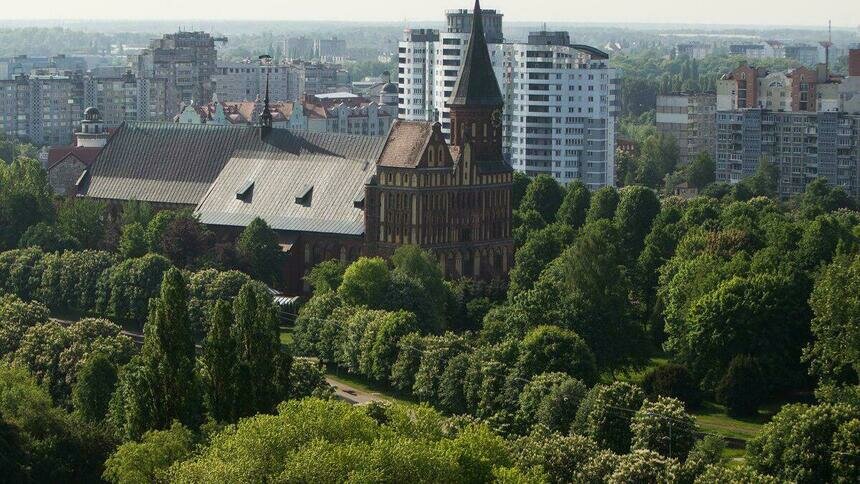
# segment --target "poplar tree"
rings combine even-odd
[[[233,314],[229,303],[220,299],[213,308],[209,326],[210,328],[204,342],[203,357],[203,377],[206,386],[205,403],[211,417],[218,421],[230,421],[235,418],[236,384],[236,342],[232,334]]]

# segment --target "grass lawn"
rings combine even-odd
[[[770,420],[771,414],[764,412],[759,412],[758,416],[750,418],[740,419],[728,416],[725,412],[725,408],[719,405],[709,402],[704,402],[701,408],[692,413],[701,427],[705,431],[736,439],[748,440],[756,435],[760,430],[763,424]]]
[[[407,405],[416,405],[419,403],[409,395],[405,395],[392,388],[371,382],[360,376],[347,373],[332,365],[327,368],[326,377],[336,382],[340,382],[365,392],[377,394],[384,399],[396,403]]]
[[[293,340],[292,332],[292,328],[283,328],[280,333],[280,341],[282,345],[292,344]]]

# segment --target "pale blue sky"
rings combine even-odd
[[[175,20],[302,20],[411,21],[442,20],[442,9],[471,7],[471,0],[255,0],[247,1],[225,0],[6,0],[0,11],[0,20],[23,19],[113,19],[148,20],[152,19]],[[824,25],[831,18],[836,26],[859,28],[860,24],[860,9],[858,0],[828,0],[812,4],[805,0],[581,0],[486,0],[482,7],[501,9],[508,21],[695,23],[761,25],[796,25],[813,26]],[[815,6],[821,7],[818,13]]]

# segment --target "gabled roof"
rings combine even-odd
[[[51,169],[65,159],[72,155],[87,166],[92,165],[101,149],[97,147],[60,146],[49,148],[48,154],[47,169]]]
[[[470,40],[465,59],[450,98],[448,102],[449,106],[503,106],[503,100],[493,68],[485,38],[479,0],[476,0],[473,13],[473,22]]]
[[[381,151],[385,139],[380,137],[353,136],[325,133],[313,133],[296,130],[272,129],[262,138],[260,127],[244,125],[220,125],[141,122],[123,124],[110,140],[90,169],[83,191],[86,196],[105,199],[124,200],[133,199],[158,203],[190,205],[198,205],[228,165],[237,159],[256,160],[274,160],[343,159],[370,160],[371,166]],[[297,165],[274,164],[258,168],[266,175],[255,181],[253,196],[256,200],[267,181],[288,174],[295,178],[302,178],[290,168]],[[229,195],[235,200],[236,191],[246,179],[228,186]],[[312,176],[315,169],[309,168]]]
[[[259,130],[252,126],[225,126],[186,124],[158,122],[135,122],[123,124],[111,138],[91,167],[82,191],[86,196],[105,199],[127,200],[131,199],[160,203],[194,205],[200,200],[232,154],[239,149],[259,143]]]
[[[265,142],[237,150],[229,159],[196,209],[202,224],[245,227],[256,217],[262,217],[272,228],[277,230],[359,235],[364,234],[364,211],[354,203],[364,193],[365,185],[375,173],[375,163],[384,147],[385,139],[380,137],[304,132],[274,128]],[[246,197],[238,198],[236,193],[252,184],[253,188]]]
[[[397,120],[393,123],[381,155],[378,161],[379,166],[392,167],[414,167],[418,165],[425,150],[433,134],[433,124],[425,121],[411,121]]]

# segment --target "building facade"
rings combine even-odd
[[[86,71],[88,66],[86,61],[83,57],[60,55],[45,57],[32,57],[25,55],[21,55],[13,57],[5,58],[0,58],[0,80],[12,80],[21,75],[30,75],[33,71],[38,70],[51,69],[59,71],[82,72]]]
[[[492,19],[492,30],[488,28],[487,40],[490,62],[505,103],[502,113],[504,158],[516,169],[532,175],[547,173],[563,183],[579,178],[593,188],[614,184],[615,126],[620,107],[619,76],[609,65],[607,54],[589,46],[571,44],[567,32],[533,32],[526,43],[502,43],[502,13],[492,11],[483,17]],[[448,30],[444,32],[428,29],[407,29],[399,46],[398,68],[400,96],[398,114],[401,119],[439,121],[446,137],[451,137],[450,109],[447,104],[468,48],[467,21],[470,15],[468,10],[446,11]]]
[[[847,193],[854,197],[860,197],[860,115],[837,112],[777,112],[760,109],[747,109],[729,112],[718,112],[717,117],[716,181],[734,184],[755,173],[761,160],[766,160],[779,168],[779,194],[783,197],[795,196],[803,192],[808,183],[819,177],[827,180],[830,185],[843,187]]]
[[[51,70],[38,70],[28,75],[22,75],[12,80],[0,80],[0,124],[5,135],[14,136],[37,144],[50,145],[67,145],[71,143],[73,133],[81,118],[83,111],[83,95],[81,75],[77,73]]]
[[[219,99],[252,101],[263,97],[267,78],[269,82],[270,98],[275,101],[296,101],[303,95],[351,91],[351,82],[349,73],[338,64],[320,63],[301,61],[291,61],[278,64],[265,61],[245,61],[245,62],[219,64],[214,78],[215,90]]]
[[[681,164],[687,164],[695,158],[699,153],[706,153],[713,158],[715,154],[716,140],[716,97],[715,93],[675,93],[677,94],[658,95],[656,103],[656,125],[658,132],[665,135],[672,136],[677,142],[679,150],[679,160]]]
[[[216,73],[216,62],[217,54],[215,41],[227,41],[223,38],[215,38],[205,32],[181,32],[166,34],[162,38],[152,40],[148,48],[132,59],[133,72],[139,77],[149,79],[166,79],[168,113],[176,111],[182,102],[189,102],[193,100],[209,100],[214,92],[213,77]]]

